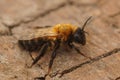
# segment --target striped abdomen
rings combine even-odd
[[[30,40],[20,40],[18,41],[19,45],[22,49],[24,49],[28,51],[36,51],[40,49],[46,41],[42,39],[32,39]]]

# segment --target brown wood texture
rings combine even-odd
[[[85,29],[85,31],[89,33],[87,36],[87,42],[86,46],[76,45],[80,50],[83,53],[87,56],[91,57],[92,59],[91,60],[77,53],[73,50],[67,51],[63,48],[59,49],[56,59],[55,59],[51,73],[52,74],[45,79],[48,80],[120,80],[120,0],[109,0],[111,1],[105,0],[51,0],[10,0],[12,1],[6,0],[0,0],[0,80],[33,80],[34,78],[35,77],[42,76],[46,73],[48,69],[48,65],[50,58],[51,53],[48,50],[48,53],[40,60],[38,64],[42,66],[41,67],[37,65],[36,65],[31,68],[27,68],[26,64],[27,65],[31,65],[32,61],[28,53],[28,52],[21,50],[18,46],[17,40],[18,42],[18,40],[23,38],[23,37],[27,38],[29,34],[35,31],[35,26],[42,27],[41,30],[44,29],[44,26],[49,25],[55,25],[61,23],[70,23],[77,26],[82,27],[83,24],[88,17],[92,16],[92,20],[89,23]],[[38,52],[32,54],[35,56]],[[59,71],[60,74],[56,73]]]

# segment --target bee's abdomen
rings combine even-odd
[[[33,39],[31,40],[20,40],[18,41],[19,45],[22,49],[24,49],[28,51],[35,51],[39,49],[45,42],[45,40],[44,42],[41,38],[41,40],[37,40],[37,41]]]

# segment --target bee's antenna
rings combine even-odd
[[[86,21],[83,26],[82,29],[83,31],[85,27],[88,22],[92,17],[91,15]]]

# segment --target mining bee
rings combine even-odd
[[[34,59],[31,54],[30,54],[33,60],[33,61],[30,67],[31,67],[37,63],[45,54],[48,48],[52,48],[52,53],[51,58],[50,60],[47,74],[43,77],[38,77],[35,79],[45,80],[45,78],[48,74],[49,75],[50,72],[53,64],[53,62],[56,56],[57,52],[57,51],[60,47],[61,44],[66,45],[70,48],[74,48],[77,52],[81,53],[81,54],[86,57],[85,55],[80,52],[78,48],[73,44],[73,42],[83,45],[87,44],[86,43],[86,38],[84,29],[87,23],[91,18],[90,16],[85,22],[83,26],[82,27],[82,28],[75,26],[71,24],[58,24],[50,28],[51,29],[47,31],[46,34],[46,35],[41,36],[41,33],[39,32],[37,33],[37,37],[31,38],[33,39],[23,40],[19,40],[18,42],[21,47],[26,50],[30,52],[34,51],[39,50],[39,52],[38,56]]]

